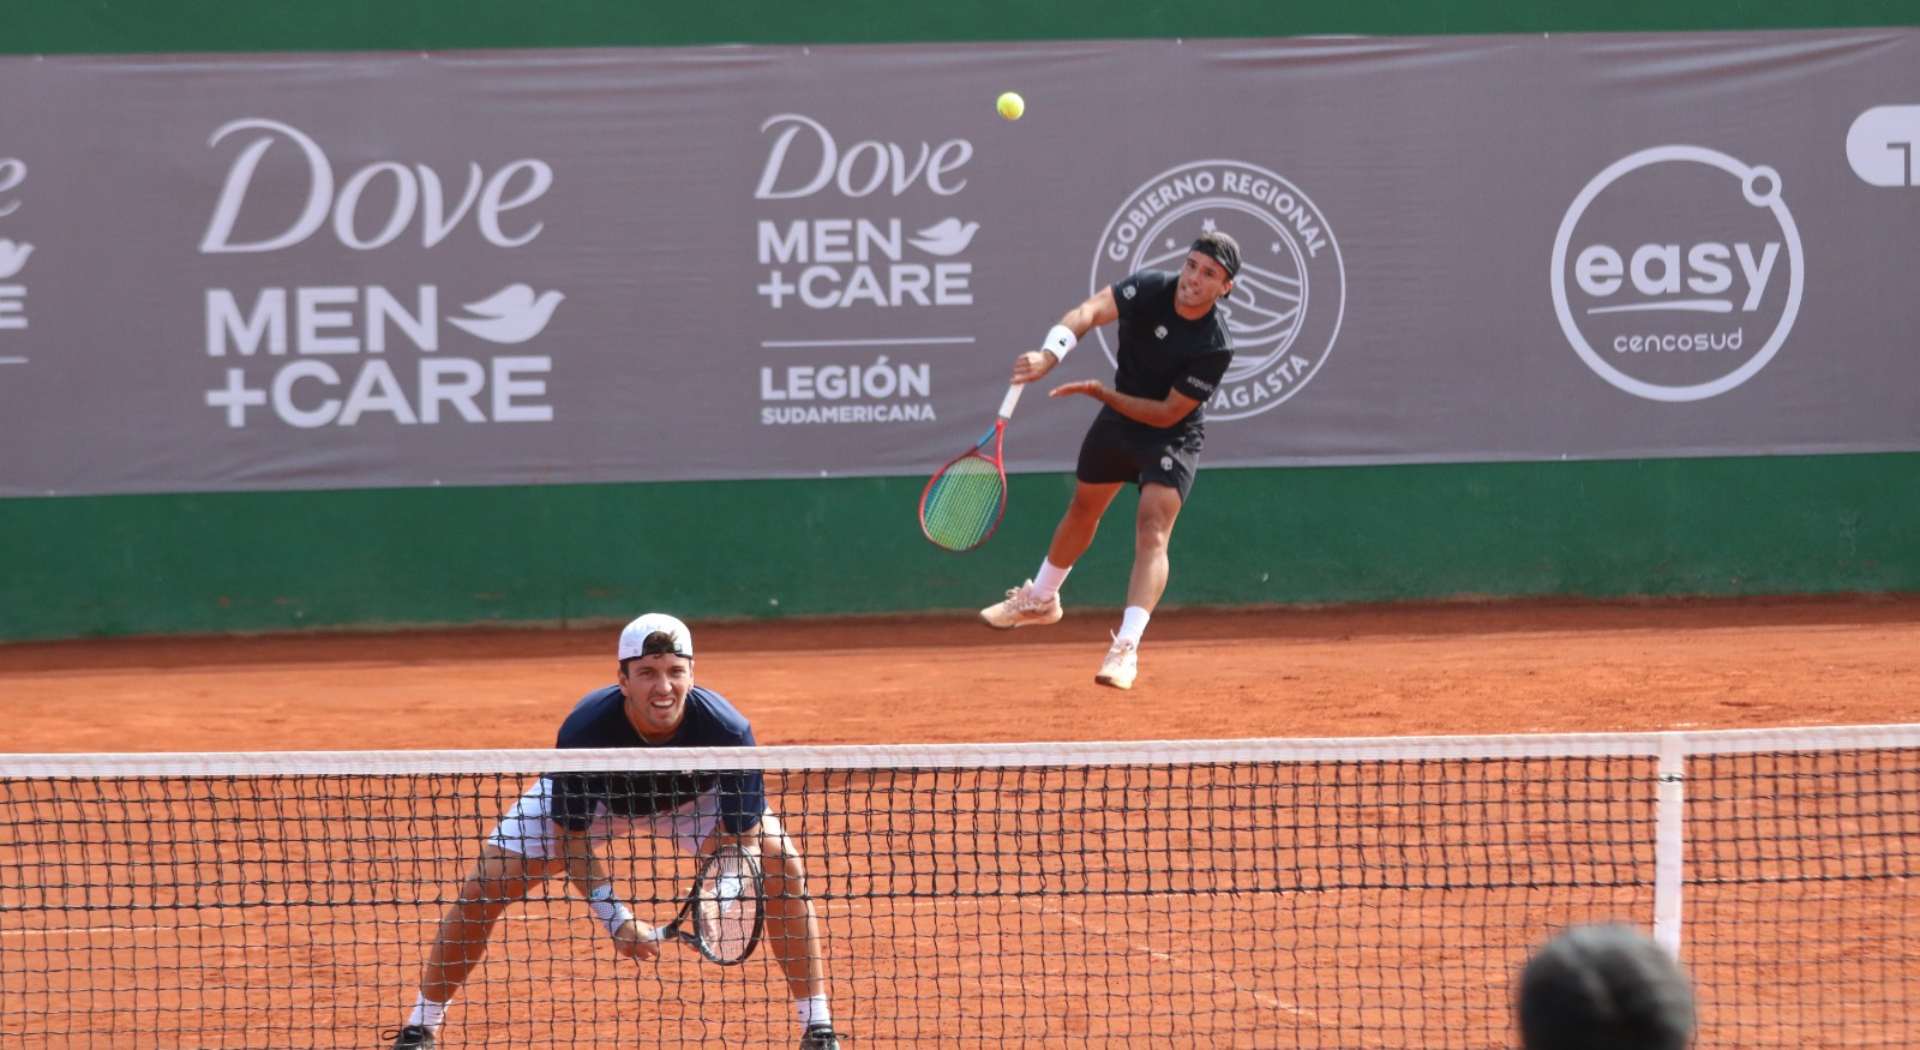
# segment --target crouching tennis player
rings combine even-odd
[[[818,922],[805,886],[802,856],[765,803],[762,773],[660,771],[648,773],[568,773],[545,775],[511,808],[482,847],[480,858],[440,921],[411,1012],[393,1040],[394,1050],[431,1049],[451,1001],[485,953],[494,924],[509,904],[525,898],[533,887],[563,871],[623,958],[656,959],[660,950],[651,928],[614,897],[611,880],[595,851],[614,834],[642,827],[702,855],[730,840],[760,854],[765,874],[768,934],[799,1016],[801,1050],[841,1050],[830,1016]],[[756,743],[747,719],[718,693],[693,685],[693,650],[688,626],[672,616],[649,612],[626,625],[618,642],[619,682],[586,695],[561,725],[558,748],[752,747]]]

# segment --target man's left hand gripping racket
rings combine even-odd
[[[1007,489],[1003,451],[1005,428],[1026,384],[1018,383],[1009,386],[992,428],[969,449],[944,465],[928,481],[919,503],[919,520],[924,535],[933,543],[950,551],[961,552],[977,548],[992,535],[1004,515]]]
[[[708,959],[721,965],[735,965],[749,958],[759,942],[764,928],[764,886],[761,868],[755,856],[734,843],[721,844],[703,863],[692,888],[678,915],[666,925],[655,929],[650,938],[656,941],[677,940],[692,946]]]

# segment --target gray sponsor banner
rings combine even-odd
[[[1208,411],[1207,465],[1241,466],[1920,450],[1920,295],[1920,30],[1843,32],[334,55],[3,59],[0,75],[0,495],[910,474],[929,472],[989,426],[1016,352],[1033,346],[1066,308],[1133,269],[1176,266],[1202,228],[1227,229],[1246,252],[1229,321],[1238,356]],[[1012,470],[1067,469],[1095,403],[1027,396],[1007,435]],[[1111,330],[1089,337],[1051,380],[1111,377]],[[1026,116],[1004,121],[992,102],[1008,88],[1026,96]]]

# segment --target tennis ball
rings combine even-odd
[[[1019,119],[1024,113],[1024,101],[1021,95],[1015,92],[1009,91],[1001,94],[997,99],[996,108],[999,114],[1004,118],[1010,121]]]

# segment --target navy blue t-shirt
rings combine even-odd
[[[646,816],[675,809],[708,791],[717,789],[723,827],[736,835],[752,829],[765,812],[764,777],[759,770],[734,771],[595,773],[551,773],[550,817],[573,832],[585,831],[591,824],[597,803],[604,803],[611,814],[622,817]],[[559,729],[556,748],[752,747],[756,744],[748,719],[717,693],[695,685],[688,692],[683,720],[671,739],[655,745],[641,737],[625,715],[621,690],[615,684],[588,694],[576,706]]]
[[[1217,307],[1195,321],[1179,316],[1175,307],[1178,273],[1143,269],[1112,285],[1118,316],[1115,391],[1157,401],[1176,390],[1200,402],[1186,417],[1165,430],[1182,432],[1202,429],[1205,402],[1214,394],[1231,361],[1233,354],[1225,324]],[[1101,416],[1144,427],[1108,406],[1102,406]]]

